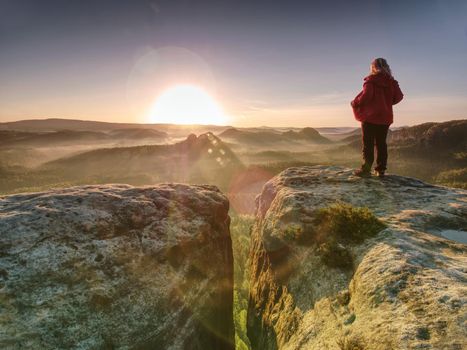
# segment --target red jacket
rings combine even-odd
[[[393,123],[393,112],[392,105],[396,104],[402,100],[403,96],[397,81],[387,74],[383,73],[376,73],[378,74],[368,76],[364,78],[363,90],[359,93],[351,103],[356,121],[367,122],[375,124],[389,125]]]

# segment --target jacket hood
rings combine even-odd
[[[393,80],[394,80],[390,75],[383,73],[378,73],[376,74],[367,76],[364,79],[365,82],[371,82],[375,84],[376,85],[383,87],[387,87],[391,85]]]

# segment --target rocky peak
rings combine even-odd
[[[353,176],[352,170],[338,167],[315,166],[288,169],[266,183],[256,201],[256,220],[252,235],[250,259],[250,295],[248,315],[248,333],[253,349],[410,349],[421,348],[444,349],[462,349],[466,344],[467,334],[464,323],[467,312],[467,301],[465,297],[466,245],[446,238],[454,238],[465,243],[467,236],[467,191],[433,186],[411,178],[398,176],[364,179]],[[319,224],[323,212],[331,213],[340,205],[353,210],[361,217],[346,217]],[[368,223],[378,222],[379,228],[365,239],[353,240]],[[330,229],[340,223],[344,236],[336,240]],[[340,259],[344,264],[334,263]]]

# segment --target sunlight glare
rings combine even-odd
[[[152,123],[189,124],[203,124],[226,125],[227,118],[219,104],[205,91],[201,88],[193,85],[178,85],[164,91],[157,99],[150,112],[150,119]]]

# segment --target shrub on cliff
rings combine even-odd
[[[354,207],[345,203],[337,203],[328,207],[322,208],[317,211],[315,218],[315,223],[316,241],[318,244],[318,251],[324,263],[330,267],[349,268],[353,265],[352,256],[347,247],[348,243],[361,243],[367,238],[372,237],[385,228],[385,224],[380,221],[367,207]]]
[[[385,224],[380,221],[367,207],[354,207],[349,204],[339,202],[328,207],[322,208],[317,211],[315,218],[315,225],[317,226],[318,240],[323,240],[328,241],[332,238],[340,241],[356,243],[360,243],[366,239],[375,235],[385,228]]]
[[[367,207],[354,207],[347,203],[339,202],[326,207],[320,208],[314,212],[313,224],[290,224],[285,227],[282,232],[282,237],[287,241],[303,245],[311,245],[316,244],[318,248],[318,252],[324,263],[328,266],[342,268],[351,268],[353,263],[351,254],[348,248],[348,244],[358,244],[370,237],[374,236],[379,232],[386,227]]]

